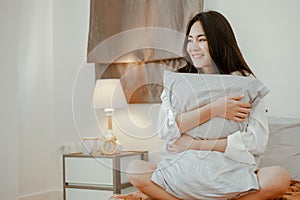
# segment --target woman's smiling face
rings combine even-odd
[[[199,69],[204,73],[214,73],[214,68],[212,64],[211,57],[209,51],[208,43],[206,38],[205,33],[201,24],[198,20],[197,22],[196,21],[192,26],[190,32],[188,36],[187,49],[187,51],[192,61],[194,66]]]

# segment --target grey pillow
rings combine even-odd
[[[292,118],[280,117],[268,116],[270,134],[268,144],[266,150],[261,157],[261,161],[260,162],[259,167],[262,167],[278,165],[284,167],[290,174],[292,179],[300,181],[300,119]]]
[[[266,95],[269,91],[260,80],[252,76],[247,77],[234,75],[204,74],[178,73],[169,71],[164,71],[164,88],[167,94],[169,102],[173,110],[178,113],[189,111],[212,102],[221,97],[228,96],[237,96],[242,94],[246,95],[241,101],[252,103],[253,108],[259,100]],[[223,138],[239,130],[243,131],[246,127],[247,121],[240,123],[219,117],[215,117],[207,122],[185,133],[196,138],[198,137],[204,139],[212,139]]]

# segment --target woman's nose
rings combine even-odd
[[[198,41],[197,43],[196,41],[192,43],[192,49],[194,50],[198,50],[199,48]]]

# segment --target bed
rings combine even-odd
[[[259,167],[264,167],[269,166],[276,165],[284,167],[290,174],[292,180],[289,188],[287,192],[280,198],[277,200],[300,200],[300,119],[289,118],[281,117],[277,117],[269,116],[268,119],[269,123],[270,135],[268,144],[265,153],[262,155]],[[119,196],[119,198],[111,198],[111,200],[125,199],[129,200],[130,199],[150,200],[147,196],[139,192],[128,194],[130,195]],[[141,196],[136,198],[132,196]]]
[[[277,200],[299,200],[300,198],[300,182],[298,181],[296,181],[292,180],[289,188],[287,192],[280,198]],[[127,195],[122,195],[110,198],[110,200],[122,200],[120,199],[127,200],[153,200],[145,195],[139,192],[135,192]]]
[[[288,190],[280,199],[281,200],[299,200],[300,198],[300,182],[298,181],[296,181],[292,180],[290,186]]]
[[[270,132],[270,136],[267,148],[261,159],[260,167],[263,167],[273,165],[278,165],[284,167],[290,174],[292,179],[288,192],[279,199],[284,200],[300,200],[300,119],[287,118],[283,117],[276,117],[270,116],[268,117]]]

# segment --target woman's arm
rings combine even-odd
[[[245,96],[243,95],[235,97],[223,97],[214,102],[190,111],[183,113],[179,113],[176,117],[176,121],[179,131],[181,134],[186,132],[206,122],[215,117],[221,117],[239,122],[244,122],[247,117],[250,111],[251,104],[239,101]]]
[[[196,127],[217,116],[242,122],[246,119],[250,111],[250,104],[239,101],[243,96],[243,95],[235,97],[225,97],[221,98],[214,102],[190,111],[183,113],[178,114],[174,112],[169,102],[169,98],[167,92],[164,90],[161,95],[162,103],[159,111],[156,129],[158,134],[162,139],[172,141],[174,141],[170,143],[173,143],[184,133]]]
[[[207,140],[193,139],[191,136],[183,134],[175,143],[168,146],[168,151],[175,153],[181,152],[189,149],[192,150],[207,150],[224,152],[226,156],[230,158],[239,162],[246,163],[255,164],[254,155],[259,155],[263,153],[266,147],[268,139],[269,133],[268,124],[264,99],[261,99],[253,108],[252,112],[249,116],[248,123],[247,127],[245,131],[238,131],[232,134],[228,138],[213,140]]]
[[[183,134],[183,133],[192,129],[211,119],[216,116],[221,117],[239,122],[245,121],[250,111],[251,104],[249,103],[240,102],[239,100],[245,96],[241,95],[236,97],[227,97],[221,98],[216,101],[212,103],[191,111],[183,113],[177,114],[176,120],[179,130],[182,135],[176,142],[168,146],[168,150],[175,153],[190,149],[191,150],[207,150],[214,151],[225,152],[227,145],[227,139],[225,138],[222,139],[208,140],[195,139],[190,136]]]
[[[238,131],[233,134],[229,135],[227,139],[227,147],[224,153],[228,157],[239,162],[246,163],[254,164],[256,163],[254,155],[259,156],[265,151],[269,137],[269,128],[266,111],[266,104],[264,98],[255,104],[249,116],[248,123],[247,127],[245,131]]]
[[[186,150],[201,150],[214,151],[225,152],[227,145],[227,140],[226,138],[213,140],[209,140],[195,139],[192,137],[188,135],[183,134],[174,144],[170,144],[168,147],[168,151],[172,153],[176,153],[185,151]]]

